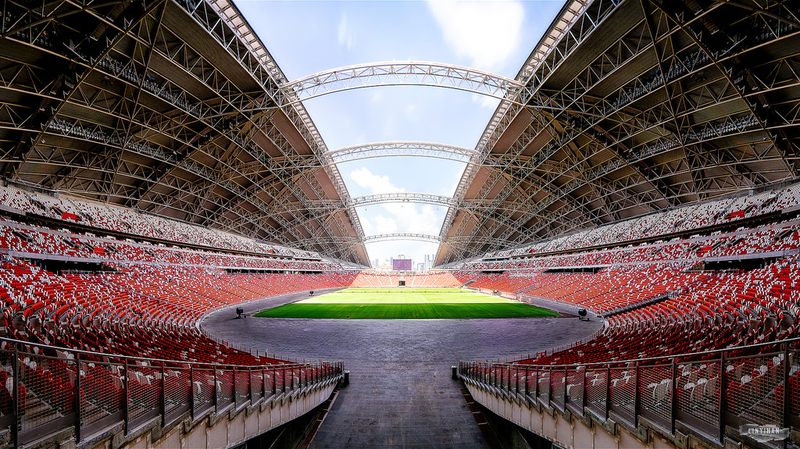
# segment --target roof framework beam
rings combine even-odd
[[[588,9],[592,0],[569,1],[554,20],[547,34],[541,39],[515,79],[531,87],[534,96],[552,72],[582,43],[589,38],[592,34],[610,15],[619,6],[620,2],[596,2],[600,6],[593,10]],[[488,156],[498,141],[523,110],[528,110],[520,101],[502,100],[478,142],[472,164],[468,165],[458,185],[454,196],[458,202],[463,200],[480,167]],[[439,234],[444,238],[447,235],[459,208],[449,208]]]
[[[627,61],[644,52],[649,47],[647,42],[640,38],[626,39],[627,33],[620,38],[607,51],[608,57],[597,57],[602,60],[603,68],[593,71],[591,65],[586,71],[587,77],[575,77],[568,95],[566,89],[558,92],[547,92],[553,98],[557,98],[556,103],[563,106],[550,117],[538,117],[538,128],[528,128],[523,136],[530,142],[543,130],[550,129],[559,138],[536,155],[537,164],[530,171],[536,170],[554,155],[574,145],[575,139],[588,131],[608,114],[600,112],[587,114],[595,119],[593,123],[583,117],[587,106],[581,98],[583,94],[611,75]],[[607,148],[613,148],[620,142],[608,143],[593,135],[588,157]],[[501,157],[506,161],[512,161],[518,158],[525,146],[517,145]],[[585,164],[586,157],[572,163],[568,168],[579,174],[583,172],[578,165]],[[631,30],[641,29],[644,25],[640,22],[631,25]],[[592,218],[596,215],[592,210],[584,210],[585,215]],[[577,108],[583,114],[571,114],[570,108]],[[559,121],[565,121],[557,130],[552,127]],[[566,175],[566,171],[554,173],[555,177]],[[544,179],[548,184],[555,178]],[[510,190],[505,190],[504,195],[510,194]],[[608,215],[607,204],[604,214]],[[501,168],[506,168],[501,162]],[[536,117],[532,123],[537,122]]]
[[[422,157],[456,161],[460,162],[469,163],[474,153],[473,149],[438,143],[428,142],[397,141],[393,142],[376,142],[341,148],[326,153],[333,163],[341,163],[380,157]]]
[[[78,122],[69,122],[59,117],[48,129],[48,135],[65,137],[101,145],[111,152],[118,152],[122,151],[124,139],[118,132],[106,130],[99,126],[86,126]],[[208,191],[208,185],[200,184],[193,181],[189,181],[176,176],[162,180],[161,184],[170,188],[182,194],[177,196],[178,199],[169,200],[177,195],[170,193],[159,194],[159,198],[153,200],[158,203],[172,206],[177,200],[183,200],[183,194],[187,194],[201,199],[198,193]],[[220,177],[217,173],[197,163],[184,163],[181,169],[195,177],[203,179],[234,194],[241,193],[241,187]],[[162,148],[143,142],[134,142],[125,150],[171,165],[178,163],[172,153]],[[135,172],[128,174],[143,180],[147,178],[147,167],[139,167],[138,177]],[[120,195],[124,193],[113,190],[106,191],[98,190],[94,194],[99,193],[106,196]],[[79,187],[74,184],[80,180],[76,178],[68,187],[68,191],[75,191]],[[213,204],[226,207],[227,198],[219,197],[219,201]],[[257,227],[269,235],[271,231],[260,226]],[[99,162],[103,160],[105,154],[95,157]],[[254,218],[250,217],[247,221],[255,223]],[[87,170],[98,170],[94,165]],[[190,204],[195,205],[197,201],[193,200]],[[197,215],[205,210],[192,213]],[[227,211],[234,212],[233,208]],[[237,212],[239,216],[245,217]]]
[[[625,25],[634,23],[630,36],[624,35],[583,72],[575,72],[571,81],[559,80],[556,87],[548,83],[546,74],[538,78],[548,86],[537,91],[565,109],[541,112],[563,128],[556,139],[531,156],[524,156],[512,146],[505,154],[487,154],[480,166],[500,169],[513,179],[518,176],[539,177],[549,186],[556,185],[557,196],[533,192],[514,202],[536,201],[547,208],[547,217],[513,214],[516,219],[536,224],[534,234],[550,235],[554,226],[546,220],[599,214],[603,221],[618,219],[619,213],[638,205],[656,210],[681,204],[697,192],[713,196],[795,175],[752,168],[774,163],[779,152],[790,163],[797,161],[796,150],[800,147],[787,131],[800,124],[797,103],[777,102],[781,107],[761,115],[778,114],[780,118],[760,119],[744,110],[721,116],[719,110],[746,99],[753,103],[757,96],[800,87],[796,76],[775,76],[776,72],[798,73],[784,55],[771,62],[762,57],[763,65],[743,64],[754,78],[750,91],[735,87],[736,77],[698,77],[715,73],[720,64],[734,63],[738,55],[784,41],[798,38],[797,17],[782,10],[786,5],[763,4],[769,14],[746,30],[753,40],[732,53],[725,47],[714,48],[714,58],[683,36],[688,33],[659,9]],[[441,235],[458,236],[471,227],[473,234],[518,239],[514,232],[488,217],[476,227],[462,219],[459,230],[451,231],[456,212],[465,211],[464,204],[448,210]],[[688,26],[697,26],[721,13],[726,4],[717,2],[682,16]],[[593,97],[597,85],[611,75],[632,77],[628,83],[610,90],[606,98]],[[509,187],[500,191],[484,182],[478,195],[488,194],[495,198],[511,195]],[[437,254],[438,262],[458,260],[466,255],[447,250]],[[455,196],[471,184],[469,165]],[[595,1],[584,12],[596,18],[601,5]],[[772,134],[767,145],[753,139]],[[603,24],[593,19],[587,28],[596,29]],[[621,4],[607,8],[603,21]],[[653,60],[650,68],[632,63]],[[545,122],[539,129],[546,133],[551,123]],[[506,182],[499,175],[488,182]],[[571,196],[566,207],[560,197]],[[584,25],[578,18],[571,27]],[[514,119],[505,118],[506,129]],[[780,144],[787,150],[774,152]],[[630,72],[629,64],[641,72]],[[494,135],[499,140],[505,129]],[[568,51],[558,55],[568,59]],[[497,200],[498,212],[504,206]],[[775,70],[756,71],[778,66]],[[744,142],[737,148],[732,142]]]
[[[357,197],[352,197],[351,205],[355,207],[364,207],[378,204],[397,203],[410,203],[425,204],[448,207],[454,203],[451,197],[439,195],[420,193],[399,192],[395,193],[376,194]]]
[[[366,236],[363,243],[377,243],[389,241],[419,241],[439,244],[441,241],[438,235],[419,233],[386,233]],[[478,244],[486,246],[490,246],[505,245],[506,242],[499,242],[493,239],[480,239],[476,241],[469,241],[462,239],[457,239],[446,243],[460,249],[471,244]],[[333,239],[328,243],[340,245],[358,245],[363,242],[354,239]]]
[[[386,241],[406,241],[411,240],[429,242],[438,244],[441,241],[437,235],[417,233],[388,233],[384,234],[371,235],[365,236],[364,243],[372,243]]]
[[[693,22],[686,20],[686,16],[692,14],[681,1],[665,4],[657,0],[641,0],[645,2],[650,1],[691,38],[698,47],[719,70],[737,93],[740,100],[745,104],[760,128],[769,138],[775,148],[782,152],[786,157],[784,162],[793,177],[800,176],[800,149],[796,142],[792,142],[783,127],[793,123],[774,109],[772,104],[761,90],[764,86],[738,55],[734,54],[729,57],[724,57],[739,48],[749,37],[739,35],[738,30],[732,29],[731,23],[713,20],[713,26],[725,32],[715,34],[705,26],[703,21]],[[775,25],[769,28],[775,38],[779,38],[793,28],[795,32],[800,29],[800,23],[797,12],[792,10],[788,5],[779,2],[757,10],[750,8],[751,13],[762,14],[765,20],[769,19]],[[675,7],[682,8],[680,12],[674,12]],[[778,14],[768,9],[779,9]],[[750,171],[750,176],[758,176]],[[738,4],[739,8],[747,6]],[[764,182],[769,180],[759,179]]]
[[[289,82],[263,44],[232,3],[212,0],[185,0],[180,3],[198,25],[204,30],[234,57],[263,88],[272,104],[278,104],[275,100],[279,94],[277,86]],[[296,130],[309,146],[331,181],[339,197],[345,201],[349,201],[349,193],[335,165],[326,161],[327,146],[302,103],[297,102],[281,106],[281,110]],[[354,209],[349,209],[347,213],[350,224],[358,237],[362,238],[364,234],[357,214]],[[340,235],[348,234],[338,219],[333,222]],[[361,258],[348,248],[348,254],[338,258]],[[363,264],[369,263],[365,260],[358,260]]]
[[[446,88],[478,94],[512,102],[522,102],[531,96],[524,83],[492,73],[471,68],[442,63],[415,61],[405,62],[380,62],[336,68],[316,73],[288,82],[281,86],[277,100],[280,107],[330,94],[356,89],[386,86],[422,86]]]
[[[41,97],[41,101],[32,114],[32,119],[28,126],[35,129],[40,129],[39,133],[29,139],[21,139],[8,157],[12,161],[4,164],[3,175],[13,179],[25,155],[32,147],[40,142],[44,132],[58,115],[101,60],[124,38],[137,28],[150,12],[163,5],[165,0],[156,0],[148,2],[121,2],[113,11],[117,14],[109,19],[114,25],[99,24],[92,33],[79,42],[70,41],[67,48],[76,54],[80,53],[84,61],[89,61],[88,65],[83,66],[74,62],[68,63],[66,68],[52,71],[55,75],[50,87],[51,96]],[[55,25],[64,10],[60,1],[49,4],[37,4],[39,8],[29,8],[17,17],[12,13],[20,7],[17,3],[6,0],[3,5],[4,15],[10,15],[9,20],[3,20],[3,36],[20,36],[27,45],[35,45],[47,39],[46,22]]]
[[[9,110],[10,123],[0,123],[0,129],[50,136],[46,147],[25,149],[27,157],[17,158],[5,151],[0,160],[16,169],[23,166],[25,179],[105,200],[124,201],[129,206],[146,206],[162,214],[196,223],[230,227],[232,217],[250,228],[236,227],[249,235],[287,243],[303,241],[312,249],[335,257],[366,263],[364,247],[339,248],[325,243],[332,235],[363,234],[354,209],[332,217],[316,213],[312,203],[332,194],[311,169],[322,169],[333,183],[333,190],[348,203],[350,198],[335,165],[326,160],[324,143],[301,103],[277,109],[273,100],[285,77],[232,3],[214,0],[136,1],[80,4],[71,1],[45,2],[3,18],[3,39],[13,40],[48,60],[75,61],[77,74],[86,74],[66,98],[49,93],[55,81],[29,77],[31,66],[18,67],[35,88],[23,90],[22,94],[39,93],[44,100],[70,108],[54,109],[42,126],[15,118],[28,116],[21,105],[0,105],[0,109]],[[206,56],[219,59],[222,55],[208,55],[191,47],[172,26],[196,26],[203,39],[216,41],[242,68],[234,66],[217,67]],[[283,156],[267,155],[250,133],[236,131],[245,128],[262,131]],[[96,27],[117,40],[96,33],[98,53],[83,43],[84,28]],[[291,136],[284,136],[268,118],[273,112],[286,115]],[[301,155],[295,152],[294,131],[311,147],[313,154]],[[146,10],[137,21],[119,11],[130,5]],[[168,6],[169,18],[164,24],[156,18],[158,6]],[[296,200],[306,208],[290,214],[284,205]],[[186,76],[175,81],[167,72],[177,70]],[[55,168],[57,160],[69,160],[69,167]],[[231,199],[243,197],[248,201],[232,207]],[[47,40],[54,37],[66,40],[67,47]],[[144,174],[135,162],[155,168]],[[67,34],[73,31],[81,36],[69,42]],[[61,142],[74,142],[77,148],[62,147]],[[101,78],[118,87],[103,87]],[[260,87],[244,93],[244,85]],[[13,0],[5,0],[4,5],[21,5]],[[227,74],[240,76],[234,83]],[[4,14],[17,9],[4,7]]]

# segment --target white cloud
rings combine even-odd
[[[383,102],[384,98],[384,94],[382,90],[380,89],[372,89],[369,93],[369,102],[372,104],[378,105]]]
[[[500,102],[500,100],[494,97],[489,96],[485,95],[475,94],[471,94],[471,100],[475,103],[479,105],[483,108],[489,109],[493,111],[496,109]]]
[[[392,218],[381,215],[375,216],[376,233],[386,234],[399,232],[397,224]]]
[[[353,34],[350,29],[348,19],[346,14],[342,14],[340,17],[337,30],[337,40],[339,45],[351,50],[353,46],[354,40]]]
[[[438,234],[440,229],[443,216],[443,211],[438,207],[415,203],[386,203],[379,206],[365,207],[358,211],[366,234],[411,233]],[[395,186],[388,177],[374,174],[366,166],[350,171],[351,180],[371,194],[377,194],[405,192],[405,189]]]
[[[377,194],[403,192],[405,190],[394,185],[387,176],[382,176],[374,174],[366,167],[360,167],[350,172],[350,177],[358,186],[368,190],[372,194]]]
[[[414,123],[419,121],[419,117],[417,105],[413,103],[405,104],[404,111],[405,117],[408,122]]]
[[[493,70],[501,68],[514,53],[520,44],[524,10],[521,2],[517,0],[471,0],[428,0],[427,4],[439,26],[447,43],[456,51],[459,56],[468,59],[472,66]]]

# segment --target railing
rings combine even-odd
[[[286,363],[258,366],[245,366],[131,357],[67,349],[22,341],[0,338],[0,433],[9,430],[9,446],[17,448],[73,429],[76,442],[81,443],[112,429],[118,429],[129,435],[156,421],[167,428],[187,417],[197,420],[212,412],[220,413],[232,409],[238,410],[286,393],[334,380],[343,374],[342,362]]]
[[[781,341],[707,352],[612,362],[563,365],[536,365],[517,363],[459,362],[459,373],[462,379],[564,412],[593,418],[602,422],[610,420],[634,429],[642,424],[673,438],[677,430],[693,433],[716,445],[721,445],[726,434],[740,440],[754,426],[777,426],[774,431],[785,428],[800,429],[800,337]],[[772,447],[785,447],[781,439],[771,442]]]

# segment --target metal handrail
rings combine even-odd
[[[610,420],[634,431],[642,424],[669,439],[679,438],[678,429],[684,435],[690,433],[719,447],[731,435],[740,440],[758,435],[748,433],[750,429],[766,426],[775,430],[800,428],[800,416],[796,415],[798,387],[791,379],[797,379],[796,367],[800,349],[792,346],[800,337],[775,341],[692,353],[617,361],[556,365],[505,364],[490,362],[459,362],[458,374],[466,383],[504,397],[525,397],[529,404],[539,404],[553,410],[605,422]],[[769,351],[741,354],[735,352],[756,349],[770,347]],[[756,416],[749,412],[755,409],[760,411]],[[713,359],[703,357],[717,354]]]
[[[195,421],[211,413],[224,413],[230,410],[241,411],[247,407],[310,388],[318,388],[340,381],[345,372],[343,362],[289,363],[253,366],[129,356],[68,348],[8,338],[0,338],[0,342],[9,344],[0,353],[4,366],[0,370],[12,383],[0,386],[0,414],[0,432],[9,431],[9,446],[17,448],[46,440],[71,429],[76,442],[84,445],[109,436],[108,430],[121,427],[124,438],[133,435],[144,426],[156,421],[164,430],[173,427],[187,416]],[[30,347],[72,353],[74,358],[32,351]],[[97,361],[96,357],[107,357],[111,359]],[[135,362],[149,362],[144,366]]]
[[[280,363],[260,365],[246,365],[228,364],[212,362],[200,362],[192,361],[154,358],[97,352],[50,345],[3,337],[0,337],[0,343],[5,342],[28,346],[33,346],[46,349],[51,349],[71,353],[125,360],[153,362],[161,364],[168,364],[187,365],[219,368],[224,369],[249,369],[274,368],[304,367],[310,363],[295,362],[291,361],[284,363]],[[323,363],[338,363],[341,361],[333,361],[327,362],[323,361]],[[26,354],[32,354],[27,351]]]
[[[680,358],[699,357],[720,353],[754,349],[762,347],[800,342],[800,336],[791,338],[742,346],[708,350],[699,352],[675,354],[614,361],[590,362],[581,363],[544,365],[513,362],[495,362],[494,365],[549,369],[550,368],[575,368],[591,366],[623,365],[654,361],[663,361]],[[482,362],[477,360],[463,362],[465,363]]]

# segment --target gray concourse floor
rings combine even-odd
[[[581,322],[576,318],[533,318],[450,320],[358,320],[257,318],[235,319],[234,307],[211,314],[201,325],[207,333],[238,346],[300,360],[342,360],[351,373],[350,385],[342,390],[320,428],[312,444],[312,448],[483,448],[487,445],[461,393],[459,383],[450,378],[450,367],[460,360],[495,358],[536,352],[585,338],[603,326],[599,321]],[[272,298],[243,305],[246,314],[308,297],[308,292]]]

